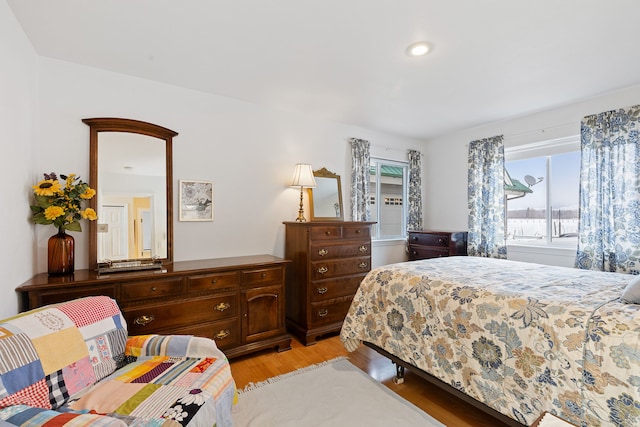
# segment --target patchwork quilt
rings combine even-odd
[[[227,359],[211,339],[187,336],[127,336],[126,323],[115,301],[107,297],[90,297],[36,309],[0,322],[0,419],[14,425],[35,426],[43,425],[150,426],[232,426],[231,410],[235,396],[235,387]]]
[[[361,283],[343,325],[341,338],[347,349],[353,351],[361,341],[370,342],[494,409],[526,425],[530,424],[546,410],[580,426],[640,426],[640,305],[622,303],[619,295],[634,276],[475,257],[449,257],[389,265],[372,270]]]

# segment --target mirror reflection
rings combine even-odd
[[[153,124],[136,120],[117,118],[92,118],[81,120],[90,127],[90,185],[98,194],[89,202],[98,215],[98,221],[90,221],[89,248],[89,268],[96,269],[106,261],[119,262],[118,267],[138,266],[153,259],[154,268],[160,263],[173,263],[173,213],[172,142],[177,133],[169,129]]]
[[[343,210],[341,192],[340,176],[333,173],[324,168],[314,172],[316,183],[316,187],[309,190],[309,195],[311,215],[311,220],[332,220],[339,221],[343,219]]]
[[[167,230],[165,182],[166,178],[165,141],[151,136],[131,133],[113,132],[101,132],[98,153],[99,162],[98,175],[99,188],[98,193],[97,256],[98,262],[157,257],[167,258]]]

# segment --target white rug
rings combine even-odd
[[[233,412],[234,427],[341,427],[374,426],[413,427],[418,426],[435,427],[444,425],[401,397],[397,395],[343,358],[339,358],[322,364],[309,367],[253,385],[249,385],[239,396],[238,402]]]

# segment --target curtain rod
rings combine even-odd
[[[574,122],[570,122],[556,125],[550,126],[543,128],[535,129],[527,131],[517,133],[513,134],[505,134],[504,137],[506,138],[510,138],[539,132],[540,133],[544,133],[549,130],[563,127],[568,126],[573,126],[578,125],[582,122],[578,121],[572,121]]]

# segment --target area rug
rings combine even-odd
[[[413,427],[417,426],[436,427],[445,426],[414,405],[391,391],[344,358],[337,358],[319,365],[315,365],[256,384],[250,384],[239,395],[238,402],[233,412],[234,427],[321,427],[374,426]]]

